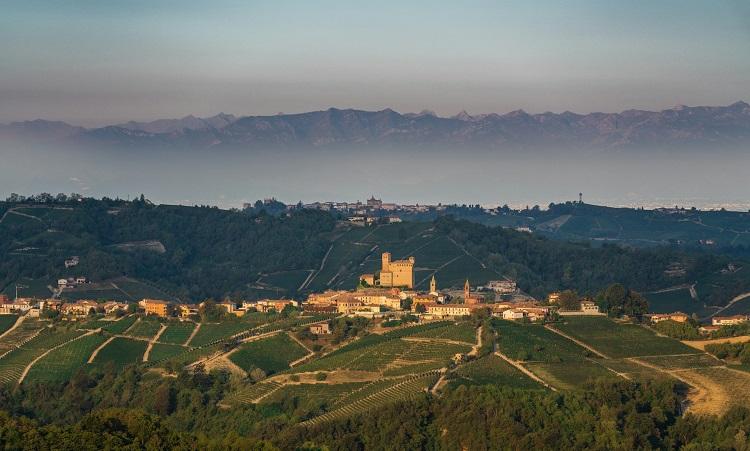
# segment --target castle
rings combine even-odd
[[[360,282],[371,286],[392,287],[403,287],[411,289],[414,287],[414,280],[413,269],[415,261],[414,256],[404,260],[391,260],[391,254],[388,252],[383,252],[381,259],[381,270],[373,274],[364,274],[360,276]]]

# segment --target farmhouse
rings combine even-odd
[[[329,323],[325,322],[325,323],[311,325],[309,329],[312,334],[319,335],[331,334],[332,332]]]
[[[118,311],[125,311],[128,307],[126,303],[123,303],[114,301],[105,302],[102,306],[106,314],[112,314]]]
[[[265,299],[255,303],[255,308],[260,312],[265,313],[274,310],[277,312],[281,312],[285,307],[289,306],[293,307],[297,307],[297,302],[293,300],[287,300],[283,299],[277,300]]]
[[[438,317],[456,317],[470,315],[474,307],[468,304],[439,304],[435,303],[425,305],[426,311],[427,314]]]
[[[383,306],[395,310],[401,310],[401,299],[399,296],[383,290],[363,290],[355,293],[350,297],[353,299],[359,301],[364,305],[372,305]]]
[[[342,300],[337,303],[337,309],[338,313],[347,314],[353,313],[364,304],[361,301],[353,300]]]
[[[139,306],[145,310],[146,314],[151,314],[156,315],[162,317],[166,317],[168,314],[169,303],[168,301],[152,299],[144,299],[139,302]]]
[[[717,316],[712,318],[712,325],[717,326],[723,326],[736,325],[744,323],[748,321],[748,316],[744,315],[734,315],[732,316]]]
[[[682,323],[686,322],[690,318],[687,314],[680,312],[673,312],[675,313],[661,314],[652,314],[650,317],[652,323],[655,324],[664,321],[669,320]]]
[[[224,301],[215,305],[220,308],[224,309],[228,314],[232,314],[236,316],[243,316],[246,310],[245,309],[241,309],[237,307],[237,303],[230,301]]]
[[[194,304],[179,304],[177,307],[180,317],[186,318],[192,315],[198,315],[199,311]]]
[[[517,288],[516,282],[511,280],[496,280],[490,281],[483,287],[486,289],[494,292],[500,294],[510,294],[515,292]]]
[[[559,302],[560,294],[562,293],[558,292],[552,292],[548,294],[547,298],[547,302],[550,304],[555,304]]]

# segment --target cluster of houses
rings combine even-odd
[[[66,278],[60,278],[57,282],[58,288],[62,289],[69,288],[73,288],[82,285],[87,284],[88,282],[87,278],[82,276]]]
[[[51,310],[59,312],[63,315],[74,317],[82,317],[87,316],[92,313],[103,313],[109,315],[113,315],[119,310],[125,312],[128,306],[126,303],[114,301],[100,302],[89,300],[80,300],[73,302],[65,302],[55,299],[46,299],[40,300],[32,298],[17,298],[11,302],[5,295],[0,295],[0,315],[14,314],[21,315],[27,315],[31,317],[39,317],[41,313],[46,310]]]
[[[704,334],[707,334],[716,331],[725,326],[733,326],[746,323],[750,320],[750,316],[746,315],[733,315],[729,316],[715,316],[711,318],[711,325],[703,325],[699,327],[699,331]],[[656,324],[665,321],[673,321],[679,323],[686,323],[690,318],[690,316],[682,312],[675,312],[671,313],[658,313],[647,315],[652,324]]]
[[[226,313],[240,317],[249,312],[261,312],[266,313],[272,311],[282,312],[287,306],[296,307],[300,306],[297,301],[284,299],[277,300],[265,299],[266,300],[236,302],[228,300],[216,303],[217,308],[225,309]],[[151,299],[144,299],[139,302],[139,307],[143,309],[146,314],[154,315],[162,317],[177,316],[184,318],[199,314],[200,308],[204,306],[205,302],[198,304],[176,304],[165,300]]]

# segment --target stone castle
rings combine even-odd
[[[370,286],[391,287],[403,287],[411,289],[414,287],[414,275],[413,270],[415,261],[414,256],[404,260],[391,260],[391,254],[388,252],[383,252],[381,259],[381,270],[373,274],[364,274],[360,276],[360,281]]]

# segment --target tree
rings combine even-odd
[[[420,303],[416,306],[415,311],[417,313],[426,313],[426,309],[425,305]]]
[[[575,311],[580,309],[580,303],[579,296],[577,292],[573,290],[566,290],[561,292],[559,298],[559,303],[561,310]]]

